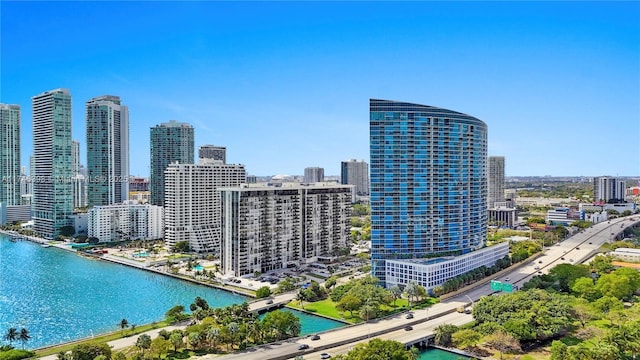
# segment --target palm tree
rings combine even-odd
[[[18,336],[18,341],[19,339],[22,343],[22,347],[24,351],[24,346],[26,342],[30,339],[30,336],[28,330],[24,328],[22,328]]]
[[[123,318],[118,324],[121,329],[122,329],[122,333],[124,334],[124,329],[130,326],[127,319]]]
[[[3,339],[8,341],[11,343],[16,340],[18,339],[18,333],[17,329],[12,327],[13,328],[9,328],[6,334],[4,335]]]

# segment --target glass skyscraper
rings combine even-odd
[[[120,203],[128,199],[129,173],[129,119],[128,106],[122,105],[119,96],[105,95],[88,100],[86,104],[86,131],[87,153],[88,189],[88,202],[90,206],[99,206]]]
[[[487,125],[479,119],[457,112],[436,107],[393,101],[370,99],[370,156],[372,268],[373,275],[385,283],[385,259],[419,259],[464,254],[483,247],[486,238],[487,210]]]
[[[165,171],[170,163],[190,164],[194,164],[194,129],[189,123],[183,123],[173,120],[158,125],[150,129],[150,203],[154,205],[164,206],[165,200]]]
[[[73,207],[71,173],[72,133],[71,96],[68,89],[55,89],[32,97],[34,154],[35,173],[32,179],[34,192],[33,209],[34,228],[35,232],[45,237],[52,238],[59,234],[60,228],[71,224],[68,218],[72,213]]]
[[[20,156],[20,130],[21,110],[19,105],[0,104],[0,203],[12,206],[21,204],[21,194],[20,181],[21,177]]]

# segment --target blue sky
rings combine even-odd
[[[73,100],[73,133],[85,153],[84,102],[93,97],[106,94],[119,95],[130,110],[131,175],[149,175],[149,127],[173,119],[194,125],[196,147],[205,143],[226,146],[228,162],[245,164],[248,172],[255,175],[302,174],[305,167],[323,166],[327,175],[339,175],[341,161],[353,158],[369,160],[369,98],[405,101],[451,109],[477,117],[489,125],[489,155],[506,156],[506,176],[531,175],[640,176],[640,2],[150,2],[105,1],[101,2],[0,2],[0,102],[22,105],[22,161],[25,166],[32,151],[31,96],[56,88],[70,88]]]

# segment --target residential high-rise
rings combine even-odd
[[[369,196],[369,165],[363,160],[350,159],[350,160],[341,162],[341,184],[347,184],[354,185],[354,189],[355,195],[362,196]]]
[[[486,209],[487,193],[487,125],[480,120],[466,114],[435,107],[402,102],[370,99],[371,214],[372,272],[384,285],[405,283],[412,279],[394,272],[387,272],[386,261],[413,259],[424,260],[431,257],[463,255],[483,247],[487,233],[487,213]],[[423,287],[432,287],[430,280],[437,280],[436,274],[424,274],[415,277]],[[481,261],[473,263],[475,267],[484,265]],[[466,264],[458,270],[469,269]]]
[[[309,184],[315,183],[318,182],[324,182],[324,168],[318,167],[308,167],[304,169],[304,183]]]
[[[594,201],[607,203],[622,202],[625,200],[626,184],[624,180],[613,177],[605,176],[603,177],[596,177],[593,179],[594,187]]]
[[[220,253],[220,227],[221,223],[220,194],[217,188],[238,186],[246,181],[246,173],[244,165],[224,164],[217,163],[211,164],[189,164],[171,163],[167,168],[165,174],[165,241],[168,246],[173,246],[180,241],[188,241],[192,251]]]
[[[199,159],[205,159],[217,161],[221,161],[222,164],[226,164],[226,147],[211,145],[203,145],[199,147],[198,154]]]
[[[105,95],[90,99],[86,103],[86,130],[88,186],[88,201],[90,206],[108,205],[122,202],[128,199],[129,173],[129,118],[128,107],[122,104],[119,96]]]
[[[79,174],[80,168],[80,145],[79,141],[73,140],[72,143],[72,153],[71,157],[72,161],[72,175],[74,175]]]
[[[19,105],[0,104],[0,203],[10,206],[21,204],[21,173],[20,158],[21,154],[20,139],[20,132],[21,110]]]
[[[144,204],[139,204],[129,201],[124,201],[123,203],[103,206],[96,206],[91,209],[88,214],[87,236],[96,238],[101,242],[106,242],[138,239],[145,240],[161,239],[163,236],[163,208],[159,206]]]
[[[183,164],[193,164],[194,160],[194,130],[192,126],[187,123],[182,123],[173,120],[158,125],[150,129],[150,204],[164,206],[165,200],[165,171],[169,164],[177,162]]]
[[[223,273],[242,276],[259,272],[263,273],[309,262],[316,262],[322,257],[331,257],[336,255],[337,251],[346,248],[350,234],[351,196],[351,186],[332,183],[315,183],[311,185],[288,184],[281,187],[265,186],[244,186],[229,188],[221,188],[222,210],[222,249],[221,260]]]
[[[488,190],[487,205],[488,209],[492,209],[496,207],[495,202],[504,202],[505,200],[504,192],[505,174],[505,158],[502,156],[490,156],[488,159]]]
[[[68,216],[72,214],[71,152],[72,144],[71,132],[72,126],[71,95],[68,89],[55,89],[32,97],[34,153],[35,173],[33,177],[33,187],[34,191],[33,206],[34,231],[44,237],[53,238],[59,233],[61,227],[69,225]]]

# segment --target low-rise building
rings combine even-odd
[[[609,255],[616,259],[626,262],[640,262],[640,249],[628,248],[617,248],[617,249],[609,253]]]
[[[415,282],[419,285],[423,286],[427,291],[432,291],[435,287],[443,284],[446,280],[473,270],[482,266],[491,267],[499,260],[508,255],[509,251],[509,242],[503,242],[498,244],[455,257],[445,257],[429,259],[386,260],[385,269],[385,276],[387,288],[396,285],[401,286],[405,286],[411,282]]]

